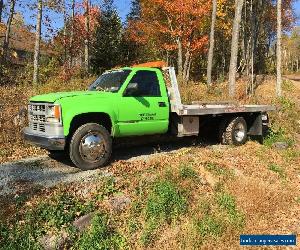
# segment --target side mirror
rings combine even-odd
[[[124,96],[133,96],[137,94],[138,94],[138,83],[129,83],[129,84],[126,89],[124,93]]]

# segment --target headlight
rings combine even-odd
[[[269,119],[267,114],[262,114],[262,120],[264,121],[268,121]]]
[[[46,118],[47,118],[47,122],[55,123],[59,123],[61,120],[61,109],[60,105],[49,105],[47,109],[47,113]]]

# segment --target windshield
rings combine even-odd
[[[123,83],[124,83],[131,71],[129,70],[119,70],[117,71],[113,71],[107,72],[100,76],[89,88],[90,91],[102,91],[115,93],[119,91]]]

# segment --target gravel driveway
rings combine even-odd
[[[26,159],[24,160],[0,165],[0,197],[17,194],[30,191],[30,189],[36,188],[51,187],[63,183],[87,181],[95,176],[99,176],[99,174],[110,175],[109,170],[109,166],[105,168],[91,171],[82,171],[72,166],[72,164],[64,157],[58,157],[58,161],[50,158],[51,157],[45,155],[41,157]],[[160,153],[162,154],[172,152],[174,152],[179,149],[186,146],[190,146],[195,143],[190,140],[182,140],[178,142],[166,143],[156,146],[136,146],[116,149],[112,159],[115,161],[123,160],[127,161],[146,160]]]
[[[47,156],[43,156],[41,157],[28,159],[21,161],[0,165],[0,195],[4,196],[10,194],[15,194],[24,188],[24,186],[30,187],[35,186],[47,187],[51,187],[56,185],[62,183],[74,182],[88,179],[95,175],[99,174],[102,170],[88,171],[84,172],[60,162],[57,162]]]

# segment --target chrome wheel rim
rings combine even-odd
[[[82,138],[80,142],[79,149],[80,154],[83,159],[88,162],[93,163],[94,163],[100,160],[105,154],[105,145],[103,136],[98,132],[90,132]]]
[[[244,140],[246,133],[246,131],[244,125],[242,123],[238,123],[235,128],[234,132],[234,136],[236,141],[241,142]]]

